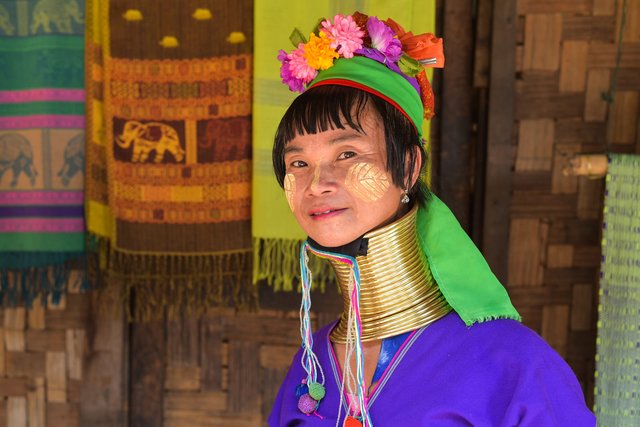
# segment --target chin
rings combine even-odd
[[[332,236],[328,236],[323,234],[319,235],[315,235],[312,233],[308,233],[309,237],[322,246],[330,248],[342,246],[352,242],[357,239],[361,235],[350,236],[352,235]]]

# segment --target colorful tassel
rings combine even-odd
[[[308,414],[316,410],[320,401],[324,396],[324,390],[325,377],[321,366],[313,350],[313,338],[310,318],[311,304],[311,291],[312,275],[308,265],[308,256],[306,250],[307,245],[306,243],[301,246],[300,257],[300,264],[302,280],[302,298],[300,310],[300,330],[302,341],[302,350],[301,365],[307,374],[307,378],[302,381],[310,394],[302,394],[299,399],[298,404],[298,408],[304,413]],[[312,410],[310,399],[315,402]],[[296,394],[301,391],[299,385]],[[317,398],[312,398],[311,393]]]
[[[301,247],[300,258],[302,277],[302,302],[300,311],[301,323],[301,332],[303,343],[303,355],[302,364],[308,375],[307,382],[310,392],[317,382],[312,373],[317,371],[322,372],[316,357],[311,350],[312,346],[311,330],[309,315],[311,305],[310,292],[312,279],[308,264],[308,252],[325,259],[332,260],[348,265],[351,270],[351,283],[349,287],[350,303],[348,316],[347,339],[343,375],[340,393],[344,395],[346,385],[347,395],[356,397],[355,402],[349,402],[349,410],[345,422],[355,426],[353,419],[365,427],[373,427],[368,411],[366,397],[366,387],[364,379],[364,355],[361,342],[362,326],[359,308],[360,304],[360,273],[358,264],[355,258],[345,255],[317,250],[305,242]],[[351,369],[350,361],[355,352],[356,368],[355,379]],[[339,405],[338,419],[340,419],[342,405]],[[322,385],[324,385],[324,376],[322,376]],[[355,416],[359,414],[361,421]]]

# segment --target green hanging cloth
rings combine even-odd
[[[602,256],[598,314],[599,312],[596,363],[595,413],[600,426],[636,426],[640,424],[640,333],[640,155],[611,154],[607,173],[603,220]]]
[[[70,0],[62,9],[56,1],[0,1],[0,155],[0,303],[12,305],[25,303],[29,307],[36,299],[57,301],[71,285],[85,286],[87,282],[81,280],[70,283],[71,269],[82,270],[83,266],[76,261],[84,259],[84,129],[85,125],[84,110],[84,1]]]

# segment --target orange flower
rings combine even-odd
[[[424,117],[427,119],[431,119],[435,114],[434,110],[435,104],[432,88],[430,84],[426,75],[426,71],[422,70],[416,77],[420,87],[421,91],[421,99],[424,109]]]
[[[386,22],[389,27],[395,32],[402,44],[404,52],[412,58],[419,61],[423,61],[435,59],[433,63],[424,64],[425,67],[431,67],[440,68],[444,67],[444,62],[443,43],[442,38],[435,37],[435,34],[429,33],[415,35],[411,32],[407,32],[396,22],[389,18]]]
[[[325,32],[321,31],[319,37],[312,33],[310,35],[310,39],[304,46],[304,56],[309,66],[317,70],[325,70],[331,67],[333,64],[334,59],[339,57],[339,54],[330,46],[331,41]]]

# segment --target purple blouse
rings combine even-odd
[[[573,372],[563,359],[532,330],[514,320],[494,320],[467,327],[456,313],[451,313],[432,324],[413,333],[399,350],[369,397],[368,406],[374,427],[432,427],[457,426],[544,427],[548,426],[589,427],[596,425],[595,417],[586,406],[582,392]],[[277,396],[268,421],[271,427],[285,427],[304,426],[335,427],[339,403],[343,404],[341,419],[346,415],[346,399],[339,399],[340,372],[329,339],[332,323],[314,333],[314,349],[324,372],[326,393],[317,410],[317,415],[305,415],[297,408],[296,387],[306,375],[300,364],[300,351],[294,357],[293,362]]]

